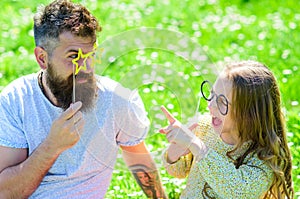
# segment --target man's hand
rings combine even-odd
[[[69,107],[59,118],[54,121],[48,136],[45,141],[36,148],[31,155],[27,157],[27,149],[16,149],[4,147],[0,147],[1,162],[0,167],[0,198],[27,198],[37,189],[44,177],[55,162],[61,152],[75,145],[79,141],[84,125],[82,114],[79,110],[82,104],[81,102],[76,102]],[[6,156],[8,154],[13,157]]]
[[[63,112],[61,116],[53,122],[50,132],[46,140],[44,142],[50,145],[48,146],[55,150],[59,153],[73,146],[78,142],[80,138],[80,134],[82,133],[84,125],[84,121],[83,116],[81,111],[79,111],[82,105],[81,101],[70,105],[70,107],[64,112]]]

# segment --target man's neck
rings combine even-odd
[[[47,84],[45,74],[44,72],[41,72],[39,76],[39,81],[41,89],[43,92],[43,93],[47,98],[53,105],[58,106],[58,104],[57,100],[51,91]]]

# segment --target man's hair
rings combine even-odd
[[[50,4],[46,6],[41,6],[38,10],[34,17],[34,37],[36,46],[40,46],[44,48],[50,55],[54,49],[57,45],[59,41],[59,35],[64,32],[71,32],[73,35],[81,37],[90,37],[96,40],[97,32],[101,32],[101,28],[96,18],[83,6],[79,4],[76,4],[68,0],[56,0]]]

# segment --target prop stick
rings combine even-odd
[[[76,89],[75,85],[76,87],[75,80],[75,64],[73,64],[73,88],[72,99],[72,103],[75,103],[75,97],[76,95],[75,90],[76,90],[75,87]]]

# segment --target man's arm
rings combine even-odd
[[[135,178],[137,182],[141,187],[144,192],[147,196],[149,198],[167,198],[164,192],[159,176],[159,174],[155,165],[154,161],[146,147],[143,141],[139,144],[134,146],[121,146],[121,147],[123,151],[123,157],[125,162],[135,177]]]
[[[1,158],[0,167],[0,198],[27,198],[36,190],[43,178],[51,167],[55,161],[58,156],[58,152],[57,154],[53,151],[45,144],[41,144],[32,154],[32,155],[27,158],[27,149],[17,149],[4,147],[0,146],[0,154]]]
[[[84,123],[81,112],[79,110],[82,104],[77,102],[64,112],[58,119],[54,121],[48,136],[33,152],[29,157],[27,149],[17,149],[0,146],[0,155],[1,159],[0,164],[0,198],[28,198],[38,187],[44,177],[62,152],[73,146],[79,141],[80,135],[83,129]]]

